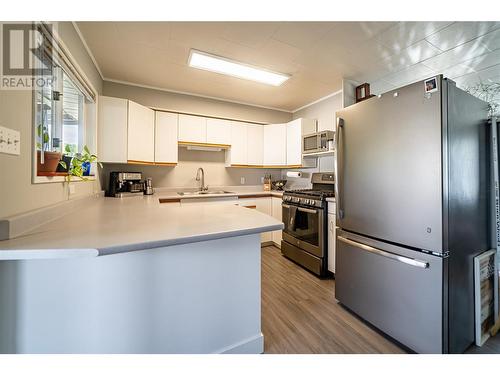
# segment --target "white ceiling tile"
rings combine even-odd
[[[384,77],[383,76],[383,80],[397,87],[398,87],[432,76],[436,74],[433,70],[424,65],[420,63],[395,73],[390,74]]]
[[[263,46],[272,35],[276,32],[279,27],[279,23],[273,22],[227,22],[222,34],[222,38],[253,48],[259,48]]]
[[[295,47],[305,49],[310,47],[328,31],[333,27],[334,23],[332,22],[283,22],[271,38],[288,44]]]
[[[449,50],[485,34],[500,27],[500,22],[457,22],[425,38],[432,44],[443,51]]]
[[[478,56],[472,59],[466,61],[465,64],[477,71],[483,70],[490,67],[500,64],[500,49]]]
[[[425,40],[422,40],[404,49],[400,52],[394,55],[388,57],[382,60],[382,63],[387,64],[388,68],[392,71],[397,71],[409,66],[413,65],[424,60],[428,59],[441,53],[441,51]]]
[[[425,65],[437,71],[441,71],[452,66],[462,63],[475,57],[480,56],[484,54],[489,52],[486,46],[481,43],[476,39],[461,45],[435,56],[424,61]]]
[[[384,93],[388,91],[390,91],[396,88],[397,87],[388,82],[383,80],[376,80],[378,81],[371,82],[370,85],[370,93],[376,95]]]
[[[500,62],[499,64],[480,71],[479,70],[478,75],[481,81],[486,82],[484,81],[495,82],[500,83]]]
[[[468,66],[464,64],[458,64],[440,71],[438,72],[442,74],[443,74],[444,77],[454,79],[458,77],[472,73],[475,73],[475,70]]]
[[[388,47],[395,52],[403,51],[407,47],[419,41],[441,29],[451,24],[453,22],[401,22],[396,25],[380,33],[376,38],[377,40]]]
[[[493,31],[479,38],[478,37],[478,41],[484,45],[491,51],[493,51],[497,49],[500,49],[500,29],[497,29]]]
[[[480,82],[479,74],[475,73],[470,73],[472,74],[469,74],[454,78],[453,81],[455,81],[458,87],[463,88],[461,89],[466,89],[473,86],[479,82]]]

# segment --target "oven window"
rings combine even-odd
[[[288,210],[283,210],[283,221],[285,225],[284,232],[300,240],[315,246],[319,246],[319,216],[318,212],[314,213],[302,211],[298,206],[290,206]]]
[[[317,150],[317,136],[315,135],[313,136],[304,137],[303,142],[303,151]]]

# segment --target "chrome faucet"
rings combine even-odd
[[[209,187],[205,186],[204,177],[204,171],[202,167],[198,168],[196,177],[196,181],[200,181],[200,170],[201,172],[201,185],[199,190],[201,191],[205,191],[209,189],[207,188]]]

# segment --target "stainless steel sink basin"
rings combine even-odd
[[[179,192],[176,194],[183,196],[201,195],[216,194],[232,194],[232,192],[225,191],[221,190],[209,190],[207,191],[193,191]]]

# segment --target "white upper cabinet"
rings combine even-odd
[[[162,164],[176,164],[178,161],[178,146],[177,142],[178,136],[178,119],[179,115],[175,113],[156,111],[155,116],[155,163]]]
[[[301,166],[302,164],[301,143],[302,145],[301,138],[302,135],[301,130],[301,120],[299,119],[287,123],[286,136],[287,141],[286,150],[287,157],[286,158],[286,164],[289,166]]]
[[[264,143],[264,126],[257,124],[247,124],[247,135],[246,139],[247,147],[247,165],[252,166],[263,166],[263,157],[264,149],[263,151]]]
[[[199,143],[207,143],[207,120],[205,117],[179,114],[178,129],[178,142]]]
[[[231,121],[222,119],[206,118],[206,143],[212,144],[223,145],[231,145]]]
[[[248,165],[247,154],[247,133],[248,127],[246,123],[240,122],[232,122],[230,131],[231,141],[231,149],[227,151],[226,157],[229,159],[227,165]]]
[[[154,111],[146,107],[129,100],[128,138],[128,161],[154,162],[154,151],[155,147],[154,143],[155,125]]]
[[[98,153],[99,159],[103,162],[126,163],[128,158],[127,143],[128,113],[128,100],[113,97],[99,96],[98,101]]]
[[[287,156],[286,145],[287,141],[286,137],[287,133],[287,124],[270,124],[264,126],[264,158],[263,162],[264,166],[285,166],[287,163]]]
[[[154,162],[154,111],[146,107],[125,99],[99,96],[99,120],[98,129],[99,137],[98,141],[99,157],[102,162],[126,163],[130,161],[152,163]]]

